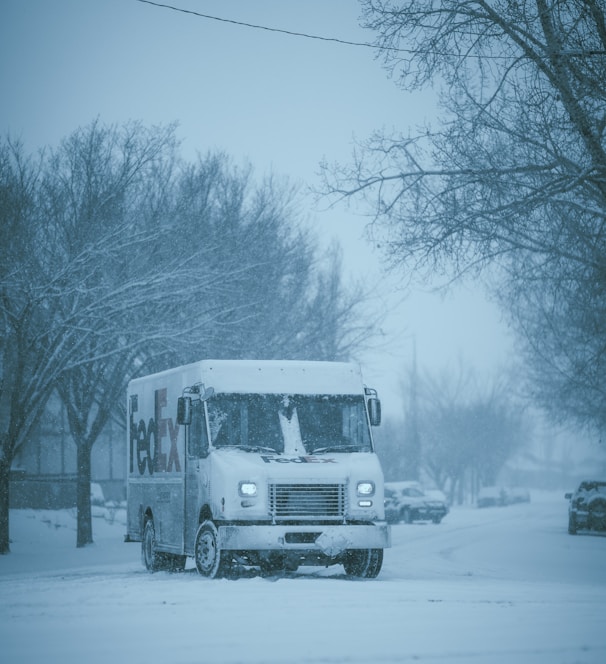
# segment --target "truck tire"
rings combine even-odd
[[[141,551],[142,563],[148,571],[153,572],[160,570],[162,567],[161,555],[156,550],[156,546],[155,529],[153,519],[149,518],[145,523],[141,547]]]
[[[379,573],[381,569],[383,560],[383,549],[367,549],[363,550],[347,550],[343,566],[347,575],[352,576],[366,578],[375,578]]]
[[[411,509],[407,507],[403,509],[402,514],[402,520],[407,524],[411,524],[413,521],[413,517]]]
[[[199,574],[210,578],[214,578],[226,575],[227,569],[229,565],[230,556],[220,550],[218,540],[218,531],[215,525],[212,521],[207,520],[200,525],[196,534],[194,554],[195,562]]]
[[[179,572],[185,570],[186,560],[186,556],[182,555],[160,552],[156,549],[155,526],[152,518],[149,518],[145,523],[141,550],[142,562],[146,569],[151,572],[162,571]]]

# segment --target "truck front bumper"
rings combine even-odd
[[[328,525],[218,525],[219,547],[224,550],[238,550],[305,551],[315,551],[333,558],[350,549],[383,549],[391,546],[390,528],[386,522],[378,522],[373,524],[357,525],[342,524]]]

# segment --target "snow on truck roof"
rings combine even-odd
[[[198,362],[134,380],[133,383],[171,377],[179,374],[186,378],[185,383],[192,385],[200,381],[207,387],[213,387],[215,392],[222,393],[327,394],[361,394],[363,385],[360,367],[355,363],[311,361],[250,360],[203,360]]]

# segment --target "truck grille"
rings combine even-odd
[[[269,484],[270,509],[272,517],[284,519],[339,518],[344,517],[346,496],[345,485],[341,484]]]

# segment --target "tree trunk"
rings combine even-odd
[[[91,477],[91,449],[86,445],[78,443],[77,448],[77,543],[78,548],[83,547],[89,544],[93,543],[90,489]]]
[[[0,460],[0,554],[8,554],[10,551],[9,524],[9,486],[10,464]]]

